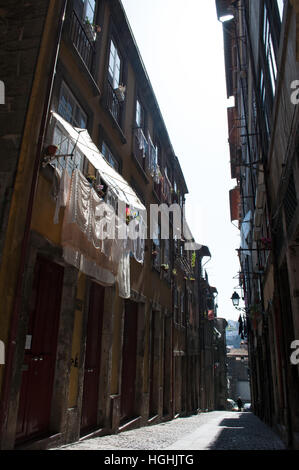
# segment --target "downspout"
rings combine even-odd
[[[40,163],[40,159],[44,142],[46,127],[50,106],[58,56],[67,4],[67,0],[63,0],[63,4],[60,13],[60,18],[58,26],[57,39],[53,49],[55,54],[52,61],[51,74],[48,81],[44,107],[43,111],[37,148],[35,156],[34,165],[25,224],[24,234],[21,249],[20,262],[17,279],[16,292],[13,306],[11,323],[9,333],[9,339],[7,347],[6,362],[4,373],[1,399],[0,416],[1,427],[0,432],[1,439],[2,439],[6,428],[8,415],[7,412],[9,400],[9,396],[12,382],[12,371],[13,363],[16,347],[18,324],[21,305],[23,283],[25,272],[25,264],[29,246],[30,230],[33,208],[37,186]],[[46,22],[48,17],[51,6],[51,1],[47,13]],[[42,42],[41,41],[40,50],[41,51]]]

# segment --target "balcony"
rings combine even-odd
[[[107,80],[106,87],[105,99],[106,103],[105,103],[107,108],[110,112],[114,119],[120,127],[121,117],[121,107],[122,107],[121,103],[116,94],[109,80]]]
[[[134,131],[134,143],[133,150],[134,156],[137,161],[145,173],[147,169],[148,167],[149,169],[149,161],[148,148],[149,150],[148,142],[144,135],[143,130],[140,128],[136,128]]]
[[[95,51],[95,42],[92,36],[92,31],[89,31],[88,28],[90,29],[90,25],[84,24],[75,11],[73,10],[71,14],[69,30],[70,37],[73,44],[78,53],[91,74],[93,75],[93,66]]]
[[[167,204],[171,205],[172,203],[172,189],[171,184],[169,180],[165,174],[161,182],[161,191],[162,201]]]

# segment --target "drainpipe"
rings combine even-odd
[[[40,159],[44,142],[46,127],[50,106],[58,56],[67,4],[68,0],[64,0],[60,12],[60,18],[58,26],[57,37],[53,50],[54,56],[52,60],[51,73],[48,80],[47,89],[41,123],[34,163],[33,173],[26,216],[24,234],[22,242],[19,268],[18,272],[16,290],[12,314],[6,358],[6,363],[4,373],[1,399],[0,418],[1,427],[0,432],[1,439],[3,438],[7,423],[8,415],[7,411],[9,406],[9,398],[12,382],[12,372],[13,364],[16,348],[18,325],[19,317],[21,306],[23,282],[25,274],[25,264],[29,246],[30,230],[34,201],[37,187],[40,163]],[[46,24],[51,6],[50,2],[45,23]]]

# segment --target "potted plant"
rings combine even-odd
[[[90,22],[88,18],[86,17],[84,25],[85,27],[85,31],[88,37],[91,42],[95,42],[97,35],[97,34],[101,32],[101,27]]]
[[[96,177],[94,175],[89,174],[86,178],[88,182],[89,182],[92,187],[93,187],[96,181]]]
[[[100,197],[103,197],[105,193],[104,192],[104,186],[102,184],[98,184],[100,185],[97,185],[95,189],[97,193]]]
[[[115,94],[119,102],[124,102],[125,98],[126,86],[122,85],[120,85],[115,89],[114,90]]]
[[[58,150],[58,147],[54,145],[49,145],[46,149],[46,156],[50,157],[54,157],[56,154]]]

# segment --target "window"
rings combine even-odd
[[[136,121],[137,127],[145,129],[144,128],[145,120],[145,116],[144,109],[141,104],[138,98],[136,101]]]
[[[148,165],[150,173],[153,178],[157,179],[157,165],[158,153],[158,149],[156,145],[155,147],[150,136],[150,134],[148,134]]]
[[[83,173],[83,168],[84,158],[83,154],[76,148],[74,142],[70,140],[69,136],[63,132],[66,132],[60,128],[58,122],[55,126],[53,136],[53,144],[58,147],[58,154],[63,155],[68,155],[73,154],[73,156],[61,157],[55,159],[51,164],[61,170],[66,168],[69,174],[71,175],[74,169],[80,169]]]
[[[164,171],[165,176],[169,179],[168,172],[168,168],[169,167],[165,166]]]
[[[120,85],[121,71],[121,61],[119,53],[117,49],[113,40],[111,40],[110,46],[109,67],[109,80],[114,90],[115,89]]]
[[[71,92],[63,81],[61,88],[59,103],[58,108],[58,113],[67,121],[75,127],[82,128],[86,128],[87,124],[87,116],[85,112],[84,112]]]
[[[159,271],[160,271],[161,257],[161,244],[160,246],[161,230],[160,223],[157,223],[155,228],[155,232],[153,235],[153,267]]]
[[[96,1],[97,0],[75,0],[74,3],[74,8],[80,18],[86,22],[93,24],[95,15]]]
[[[115,158],[107,144],[104,141],[102,144],[102,153],[105,159],[116,171],[120,173],[120,166],[119,161]]]
[[[95,15],[96,0],[85,0],[84,11],[84,19],[88,22],[92,24],[93,24]]]
[[[273,44],[273,40],[271,34],[269,19],[266,4],[264,10],[264,19],[263,34],[263,38],[265,49],[266,60],[268,67],[272,88],[273,96],[275,93],[276,87],[277,69],[275,53]]]
[[[278,9],[281,21],[282,21],[283,16],[284,4],[284,0],[276,0],[277,2]]]
[[[262,104],[264,112],[265,120],[267,134],[269,137],[270,132],[270,128],[268,115],[266,103],[266,88],[265,84],[264,75],[263,71],[261,69],[260,84],[260,91]]]
[[[94,27],[94,23],[96,3],[94,0],[74,0],[69,30],[70,38],[78,54],[92,75],[94,75],[94,69],[95,43],[97,36],[97,28]]]

